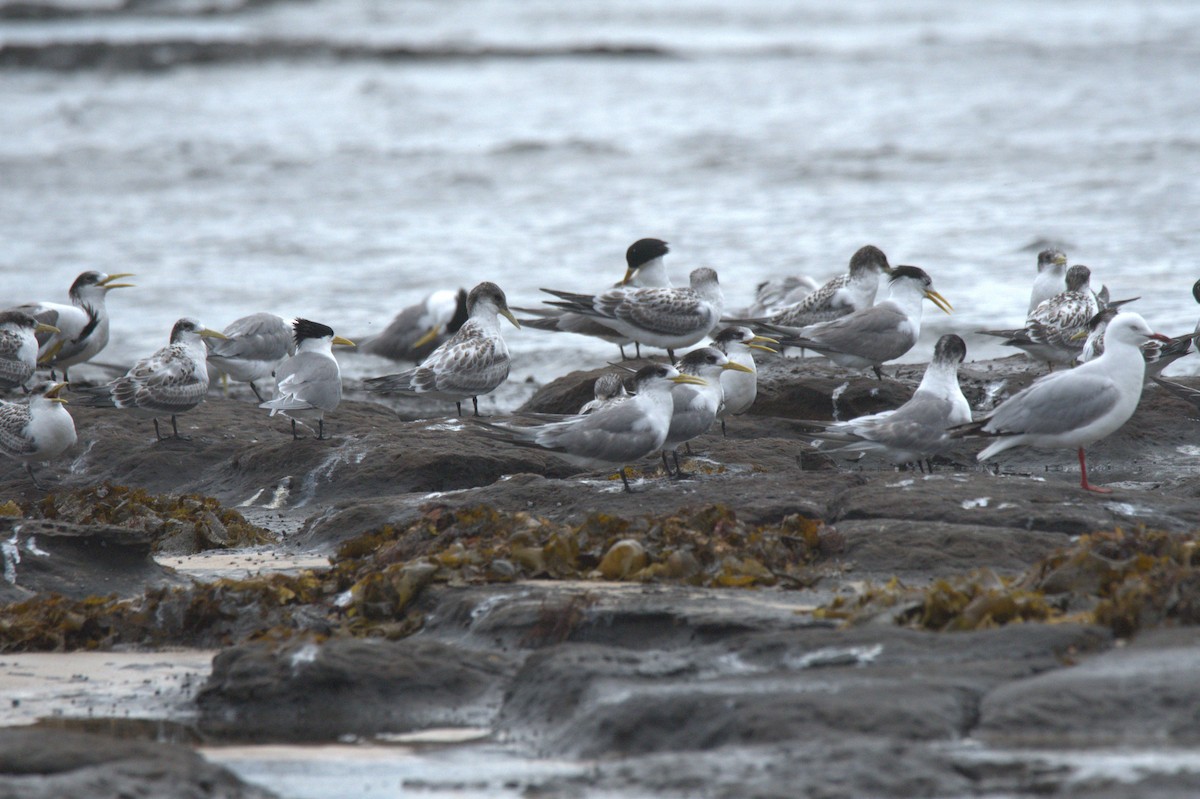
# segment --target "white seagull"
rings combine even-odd
[[[105,274],[97,271],[87,271],[78,276],[69,290],[70,305],[48,302],[24,304],[17,309],[27,312],[43,323],[58,328],[58,333],[39,335],[40,347],[37,364],[50,367],[52,371],[57,367],[62,367],[64,382],[68,377],[69,367],[89,360],[105,348],[109,338],[109,320],[105,300],[107,292],[117,288],[130,287],[134,284],[113,282],[125,277],[131,277],[132,273]]]
[[[58,396],[67,383],[41,382],[31,390],[28,401],[20,403],[0,400],[0,453],[22,462],[36,489],[45,490],[34,474],[32,466],[34,462],[56,458],[76,443],[76,432],[73,419],[64,406],[67,400]]]
[[[880,303],[833,320],[796,329],[772,326],[785,336],[780,338],[781,345],[815,350],[839,365],[851,368],[872,368],[878,378],[882,379],[881,365],[902,356],[909,351],[919,338],[923,311],[923,300],[928,299],[948,315],[953,308],[933,287],[932,280],[924,270],[914,266],[898,266],[891,270],[887,298]]]
[[[597,318],[640,344],[666,349],[673,363],[675,350],[695,344],[707,336],[720,320],[724,301],[716,272],[708,267],[692,270],[689,288],[616,288],[597,295],[587,295],[541,289],[560,298],[556,301],[547,301],[550,305]]]
[[[720,380],[723,392],[723,400],[717,414],[721,422],[722,434],[726,435],[726,417],[744,414],[753,404],[757,395],[757,368],[752,351],[757,350],[774,353],[778,351],[767,345],[779,343],[776,339],[757,335],[749,328],[744,326],[729,326],[714,335],[712,345],[723,353],[730,361],[745,367],[748,371],[728,370],[721,373]]]
[[[675,478],[688,476],[681,470],[676,448],[705,433],[712,427],[723,399],[722,374],[730,370],[753,375],[752,369],[730,359],[716,347],[702,347],[687,353],[680,359],[678,367],[681,374],[697,377],[697,382],[678,385],[672,389],[673,411],[667,436],[663,444],[662,459],[667,473],[672,474],[667,458],[667,451],[671,452],[675,465]]]
[[[265,400],[254,382],[274,376],[281,362],[296,351],[292,328],[283,318],[271,313],[256,313],[236,320],[223,329],[224,339],[205,338],[208,368],[226,379],[248,383],[260,403]]]
[[[1107,494],[1110,490],[1090,485],[1087,475],[1085,447],[1117,431],[1130,417],[1138,405],[1144,381],[1145,363],[1140,347],[1148,340],[1166,341],[1167,337],[1154,333],[1139,314],[1124,311],[1109,323],[1106,338],[1107,346],[1102,356],[1073,369],[1047,374],[999,405],[982,420],[956,429],[953,435],[986,435],[998,438],[978,454],[978,460],[983,461],[1012,447],[1027,446],[1042,449],[1077,448],[1081,471],[1081,488]]]
[[[456,290],[439,290],[432,293],[419,302],[401,310],[383,332],[362,342],[360,348],[361,352],[377,355],[395,361],[410,361],[419,363],[453,334],[458,331],[468,318],[467,291],[461,288]]]
[[[540,309],[518,308],[522,313],[533,314],[535,318],[521,319],[522,325],[541,330],[575,333],[595,337],[619,345],[622,359],[626,358],[624,347],[631,343],[635,344],[640,358],[640,344],[594,316],[558,309]],[[666,242],[656,238],[643,238],[633,243],[626,251],[626,272],[622,280],[614,284],[613,288],[631,287],[648,288],[671,288],[671,283],[662,258],[670,251]]]
[[[473,288],[468,297],[469,318],[452,338],[437,349],[417,367],[403,372],[365,380],[368,391],[430,397],[454,401],[461,417],[461,401],[469,397],[473,403],[475,416],[479,416],[477,398],[494,390],[508,378],[510,364],[509,351],[501,335],[497,316],[503,316],[519,329],[521,325],[509,310],[504,292],[494,283],[485,281]]]
[[[36,369],[38,350],[37,333],[50,334],[60,332],[57,328],[39,321],[24,311],[14,309],[0,312],[0,392],[25,386]]]
[[[277,386],[275,398],[261,403],[259,407],[271,410],[270,417],[280,413],[291,419],[293,439],[299,438],[296,431],[297,420],[316,420],[318,424],[317,439],[323,440],[323,417],[325,413],[334,411],[340,402],[342,391],[340,367],[332,352],[332,346],[354,346],[354,342],[336,335],[331,328],[323,324],[304,319],[295,319],[293,326],[296,354],[285,360],[276,372]]]
[[[958,378],[958,367],[965,359],[966,345],[958,335],[942,335],[935,346],[934,355],[913,397],[898,408],[845,421],[819,425],[824,429],[817,436],[819,445],[825,442],[843,445],[826,451],[839,452],[877,453],[886,457],[897,465],[926,461],[946,450],[951,444],[947,429],[969,423],[972,418],[969,404],[961,390]]]
[[[224,338],[223,333],[205,328],[194,318],[181,318],[173,327],[168,345],[136,363],[125,375],[102,386],[81,389],[80,393],[88,396],[87,404],[92,407],[114,407],[128,410],[140,417],[153,419],[157,439],[162,441],[158,420],[159,416],[170,415],[174,439],[183,439],[177,428],[176,416],[194,408],[204,400],[209,384],[204,337]]]
[[[673,367],[662,364],[651,364],[641,368],[634,376],[636,393],[625,401],[608,405],[590,414],[571,416],[559,421],[528,427],[520,427],[506,424],[478,422],[484,435],[521,446],[545,449],[576,465],[586,468],[618,467],[625,490],[631,492],[626,473],[627,464],[661,450],[671,424],[673,410],[672,387],[678,384],[702,384],[702,380],[691,375],[681,374]]]

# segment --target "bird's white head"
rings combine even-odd
[[[1141,315],[1134,312],[1123,312],[1117,314],[1108,325],[1105,335],[1106,342],[1110,348],[1113,343],[1119,342],[1135,347],[1139,347],[1148,340],[1169,341],[1169,338],[1152,330]]]

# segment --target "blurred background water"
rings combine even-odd
[[[1000,3],[645,0],[575,3],[517,0],[104,0],[43,4],[0,1],[0,303],[63,298],[82,269],[136,272],[138,288],[111,294],[113,341],[99,361],[128,362],[162,345],[175,318],[192,314],[214,328],[259,309],[314,318],[349,336],[379,331],[397,310],[435,289],[496,280],[516,305],[540,302],[539,287],[596,290],[621,277],[627,244],[645,235],[667,239],[676,283],[701,264],[718,269],[730,307],[746,305],[758,280],[800,271],[822,280],[841,271],[856,247],[874,242],[896,263],[920,264],[957,310],[950,318],[927,306],[925,336],[906,360],[927,361],[937,334],[1021,324],[1038,249],[1056,242],[1118,297],[1142,295],[1135,308],[1169,335],[1191,330],[1200,312],[1190,293],[1200,248],[1200,5],[1190,2],[1034,0]],[[615,347],[573,336],[510,330],[515,380],[541,380],[615,356]],[[395,370],[383,360],[345,359],[350,377]],[[990,340],[970,338],[970,359],[1011,354]]]

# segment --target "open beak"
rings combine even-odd
[[[45,397],[51,401],[63,404],[68,404],[68,402],[65,398],[61,398],[59,394],[63,388],[67,387],[68,383],[58,383],[45,393]]]
[[[227,340],[228,336],[218,331],[205,328],[197,332],[200,336],[205,337]]]
[[[674,377],[670,378],[671,382],[678,384],[704,385],[708,385],[707,381],[699,377],[688,374],[681,374]]]
[[[750,340],[749,344],[757,343],[778,344],[779,340],[774,338],[761,335],[756,335]]]
[[[510,310],[507,308],[501,308],[498,312],[512,323],[517,329],[521,328],[520,323]]]
[[[435,340],[440,333],[440,327],[435,325],[426,333],[413,343],[412,348],[418,348],[426,345]]]
[[[35,328],[35,333],[61,333],[60,329],[52,325],[39,322]]]
[[[948,314],[952,312],[953,309],[949,302],[944,299],[938,292],[932,289],[927,289],[923,295],[936,305],[939,309]]]
[[[750,348],[773,353],[778,353],[778,350],[768,346],[764,345],[751,343],[751,344],[746,345]]]
[[[97,284],[109,289],[128,287],[134,287],[134,284],[126,283],[116,283],[112,282],[122,278],[134,276],[134,273],[116,273],[108,276]]]
[[[722,366],[722,370],[728,370],[737,371],[754,374],[755,370],[736,362],[731,361]]]
[[[333,345],[348,346],[352,347],[356,346],[354,342],[346,338],[339,336],[335,336],[330,343]]]

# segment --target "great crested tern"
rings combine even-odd
[[[1067,256],[1060,249],[1050,248],[1039,252],[1037,262],[1037,273],[1033,281],[1027,315],[1032,314],[1041,303],[1067,290],[1065,279],[1067,267]]]
[[[207,348],[207,364],[210,371],[232,380],[248,383],[260,403],[265,399],[254,382],[274,376],[281,363],[296,350],[292,327],[280,316],[269,313],[256,313],[235,320],[222,330],[225,339],[206,337],[204,341]]]
[[[1084,343],[1083,338],[1075,335],[1087,329],[1088,322],[1101,310],[1090,285],[1091,269],[1082,265],[1073,265],[1066,273],[1066,290],[1040,303],[1028,317],[1024,328],[1008,330],[977,331],[981,334],[1005,338],[1004,345],[1018,347],[1036,360],[1048,363],[1052,369],[1055,364],[1069,365],[1075,362],[1082,350]]]
[[[45,324],[57,328],[59,332],[39,334],[38,366],[50,367],[53,378],[55,368],[62,368],[64,382],[68,379],[68,367],[88,361],[104,349],[109,339],[109,317],[105,302],[107,291],[118,288],[130,287],[134,284],[114,282],[133,273],[106,274],[96,271],[86,271],[79,275],[69,289],[70,305],[50,302],[30,303],[17,307]]]
[[[332,346],[355,346],[353,342],[337,335],[326,325],[305,319],[296,319],[292,326],[296,353],[284,361],[276,371],[277,385],[275,398],[261,403],[259,407],[271,410],[270,417],[280,413],[291,420],[293,439],[298,439],[296,428],[298,420],[316,420],[318,424],[316,439],[323,440],[323,415],[336,409],[342,396],[341,368],[332,353]]]
[[[800,327],[833,320],[873,306],[877,294],[880,275],[890,273],[892,269],[885,254],[878,248],[872,245],[865,245],[855,252],[849,262],[848,271],[831,279],[790,307],[781,309],[765,320],[771,324],[787,327]]]
[[[725,354],[715,347],[700,347],[681,356],[678,366],[681,375],[696,377],[696,381],[676,385],[671,391],[673,410],[666,438],[663,443],[662,460],[667,473],[672,474],[666,453],[671,452],[675,465],[675,477],[680,478],[687,476],[681,469],[676,448],[705,433],[712,427],[723,399],[722,376],[727,370],[749,374],[753,373],[751,368],[730,360]]]
[[[0,453],[22,462],[35,487],[44,490],[33,472],[33,463],[56,458],[76,443],[77,438],[73,419],[64,406],[67,400],[58,396],[66,384],[47,381],[34,386],[26,402],[12,402],[0,400]]]
[[[732,369],[721,372],[720,380],[724,398],[716,414],[721,422],[722,435],[726,435],[726,417],[743,414],[751,408],[757,396],[757,368],[753,353],[756,350],[775,353],[775,349],[767,345],[779,343],[776,339],[757,335],[748,327],[735,325],[724,328],[712,336],[712,346],[721,351],[730,361],[745,367],[747,371]]]

